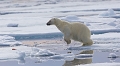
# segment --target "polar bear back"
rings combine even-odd
[[[71,28],[72,32],[71,30],[72,34],[71,32],[72,36],[72,39],[79,41],[87,38],[90,38],[91,34],[91,33],[88,27],[81,23],[77,22],[75,23],[71,23]]]

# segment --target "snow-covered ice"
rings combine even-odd
[[[65,61],[65,63],[74,61],[76,59],[83,59],[81,60],[90,59],[88,60],[94,59],[94,54],[78,54],[77,51],[79,52],[85,50],[85,51],[90,50],[102,52],[120,52],[120,44],[119,46],[120,40],[120,13],[120,8],[117,6],[120,6],[120,1],[118,0],[33,0],[29,0],[22,1],[24,0],[19,1],[15,0],[10,1],[6,0],[1,0],[0,3],[0,47],[1,45],[0,52],[0,61],[6,61],[17,60],[19,64],[20,63],[25,63],[25,58],[36,58],[39,60],[46,60],[45,64],[46,63],[52,60],[56,60]],[[47,21],[52,18],[55,17],[71,22],[81,22],[83,23],[90,28],[92,35],[91,39],[92,38],[94,42],[94,45],[90,46],[82,47],[80,45],[73,45],[69,46],[69,47],[64,44],[55,45],[53,44],[37,45],[34,47],[23,46],[21,42],[18,40],[23,40],[28,39],[26,40],[35,39],[51,39],[62,38],[62,34],[55,26],[47,27],[46,25]],[[97,66],[101,65],[108,66],[119,66],[120,64],[118,63],[90,63],[92,64],[80,65],[81,66]],[[51,47],[56,50],[50,50]],[[117,56],[113,54],[109,56]],[[69,52],[70,50],[70,53],[66,53]],[[79,44],[78,43],[74,43],[77,44]]]
[[[28,57],[32,57],[30,58],[34,57],[32,58],[37,57],[46,57],[53,56],[56,54],[52,52],[51,52],[48,50],[31,47],[23,46],[17,46],[15,47],[10,47],[0,48],[0,54],[1,52],[0,57],[0,61],[5,61],[18,60],[19,61],[20,59],[21,63],[23,59],[23,62],[25,58]],[[14,48],[16,50],[11,50]],[[33,49],[34,49],[34,50],[33,51]],[[38,51],[39,51],[39,52],[38,53]]]
[[[90,25],[88,26],[93,28],[90,29],[97,28],[98,25],[93,25],[99,23],[103,24],[99,26],[106,26],[106,28],[116,28],[102,23],[111,22],[114,20],[116,20],[116,18],[114,18],[110,17],[110,16],[114,14],[118,16],[119,19],[119,8],[115,8],[119,6],[119,1],[104,1],[96,2],[92,1],[88,2],[81,1],[83,2],[69,2],[57,1],[56,0],[52,1],[45,1],[47,0],[40,1],[34,0],[36,1],[30,1],[26,4],[23,2],[17,3],[19,2],[12,2],[8,1],[1,2],[1,8],[0,12],[1,16],[0,20],[2,23],[0,25],[0,34],[25,34],[46,33],[55,32],[59,32],[59,30],[53,26],[49,27],[46,26],[47,21],[52,18],[54,17],[58,17],[59,18],[64,19],[71,22],[72,21],[76,21],[87,22],[86,25]],[[106,15],[111,18],[99,18],[99,14],[104,11],[107,12],[107,9],[110,14],[111,15]],[[16,28],[6,27],[7,24],[17,24],[20,26]],[[45,4],[45,2],[57,2],[53,4]],[[37,4],[39,3],[41,4],[36,6],[35,4]],[[40,28],[42,29],[37,30],[35,29]],[[103,28],[105,27],[100,27]],[[7,5],[6,3],[7,2]],[[101,5],[102,4],[104,5]],[[109,5],[110,4],[112,5]],[[43,29],[45,30],[42,30]],[[51,29],[53,30],[50,30]]]
[[[104,17],[111,17],[116,15],[113,9],[107,9],[109,10],[100,14],[99,15],[99,16]]]

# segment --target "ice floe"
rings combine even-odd
[[[0,39],[0,45],[1,47],[6,46],[18,46],[22,44],[20,41],[16,41],[14,37],[6,35],[4,35],[2,36],[1,34]]]
[[[25,61],[24,59],[27,57],[36,58],[34,57],[38,58],[37,57],[43,58],[42,57],[46,58],[47,57],[53,56],[56,54],[48,50],[43,49],[39,49],[34,47],[20,46],[16,46],[14,47],[8,47],[0,48],[0,54],[1,52],[0,57],[0,61],[4,61],[17,60],[21,62],[21,63]],[[17,50],[12,50],[13,48]],[[34,49],[34,50],[33,51],[33,49]],[[39,51],[39,52],[38,53],[38,51]],[[33,53],[34,53],[34,54],[33,55]],[[60,57],[60,56],[59,55],[59,57]],[[56,56],[56,58],[57,58],[57,57]],[[22,60],[23,60],[23,61],[22,62]]]
[[[117,14],[115,14],[113,9],[108,9],[108,10],[98,15],[101,16],[106,17],[110,17],[115,15]]]
[[[120,24],[119,23],[116,27],[115,25],[116,28],[120,28]]]
[[[83,23],[88,21],[84,19],[80,19],[78,16],[74,15],[67,15],[69,16],[61,17],[60,19],[71,22],[82,22]]]
[[[0,57],[0,61],[5,61],[14,60],[18,60],[22,62],[22,59],[23,61],[26,56],[25,51],[26,51],[25,48],[28,49],[29,51],[30,47],[29,49],[26,47],[22,46],[19,46],[15,47],[10,47],[0,48],[0,54],[1,52]],[[17,50],[12,50],[14,48]]]
[[[117,15],[114,11],[113,9],[108,9],[108,10],[104,12],[99,14],[99,17],[108,17],[109,18],[110,17],[115,18],[119,18],[120,16],[120,15]]]
[[[115,22],[112,22],[108,23],[108,25],[112,26],[116,26]]]
[[[36,56],[39,57],[49,57],[55,55],[55,53],[48,50],[42,50],[38,52],[34,55]]]
[[[7,27],[18,27],[18,24],[16,23],[11,23],[7,24]]]

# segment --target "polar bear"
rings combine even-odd
[[[89,46],[93,44],[93,41],[91,39],[91,33],[88,27],[85,25],[79,22],[69,23],[71,22],[64,21],[57,18],[53,18],[48,21],[50,22],[47,22],[47,25],[54,25],[62,32],[64,36],[64,39],[68,45],[69,44],[71,43],[71,39],[75,40],[76,41],[82,42],[84,44],[81,46]]]

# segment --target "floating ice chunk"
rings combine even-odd
[[[18,46],[22,44],[22,42],[16,41],[14,37],[6,35],[2,35],[4,36],[0,36],[0,46]]]
[[[32,51],[32,47],[22,46],[16,46],[14,47],[10,47],[0,48],[0,54],[1,52],[0,57],[0,59],[17,59],[15,58],[20,59],[21,59],[25,57],[27,52],[28,53],[30,54]],[[12,50],[12,49],[16,49],[17,50]]]
[[[120,28],[120,24],[119,24],[114,27],[119,28]]]
[[[111,15],[116,15],[113,9],[108,9],[108,14]]]
[[[10,48],[6,49],[3,49],[3,50],[0,55],[0,60],[5,60],[16,59],[21,60],[19,59],[24,59],[25,57],[25,52],[20,52],[17,50],[10,50]]]
[[[31,57],[34,57],[36,54],[37,53],[41,50],[35,47],[33,47],[31,53],[30,52]]]
[[[9,27],[18,27],[18,24],[14,23],[10,23],[6,26]]]
[[[109,10],[102,13],[98,15],[101,17],[109,17],[117,15],[115,14],[113,9],[107,9]]]
[[[11,36],[6,35],[2,35],[1,37],[0,35],[0,40],[14,40],[15,38]]]
[[[79,18],[75,15],[69,15],[67,16],[61,18],[61,19],[66,21],[73,22],[85,22],[87,21]]]
[[[10,47],[0,48],[0,54],[1,52],[0,57],[0,61],[9,61],[13,60],[18,61],[18,64],[24,64],[25,63],[25,59],[23,58],[28,57],[30,56],[26,54],[30,54],[31,51],[32,53],[32,47],[22,46],[16,46],[14,47]],[[12,50],[13,48],[17,50]]]
[[[108,25],[112,26],[116,26],[115,22],[112,22],[108,23]]]
[[[70,15],[65,17],[62,19],[69,20],[78,20],[80,19],[76,16],[74,15]]]
[[[37,57],[47,57],[55,55],[55,53],[48,50],[41,50],[34,55]]]

